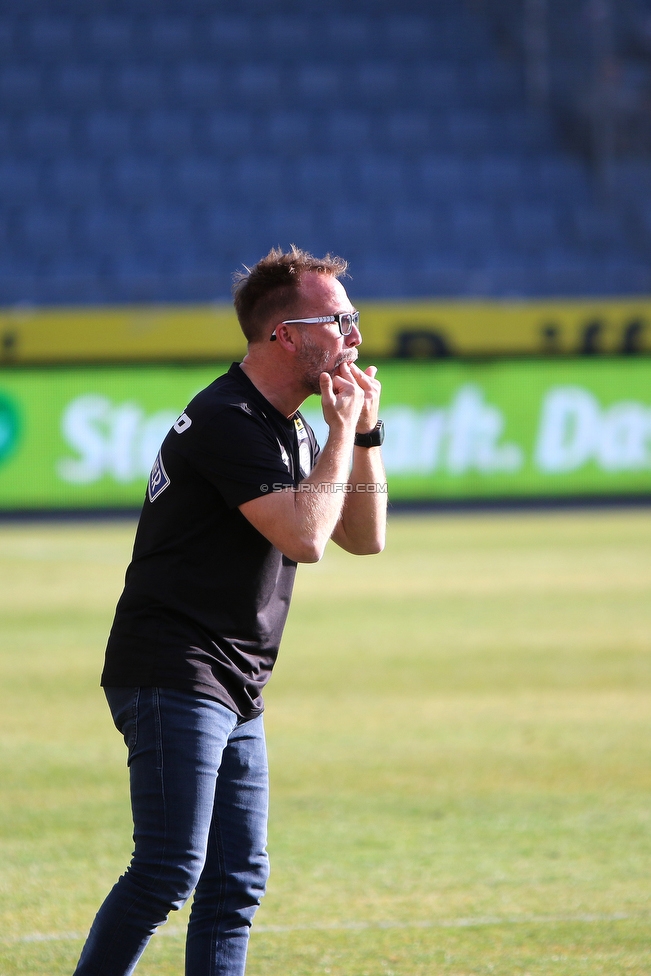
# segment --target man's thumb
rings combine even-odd
[[[333,393],[333,388],[332,377],[325,371],[320,374],[319,380],[322,399],[326,402],[330,403],[334,400]]]

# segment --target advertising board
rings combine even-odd
[[[359,301],[364,355],[375,358],[436,359],[448,356],[482,356],[621,353],[632,354],[651,352],[651,298],[620,298],[544,300],[445,300]],[[15,364],[213,361],[244,356],[246,345],[230,302],[199,305],[152,305],[42,308],[27,306],[0,309],[0,364]],[[354,299],[354,279],[350,292]]]
[[[384,385],[382,415],[386,425],[385,458],[392,501],[406,501],[651,494],[651,358],[613,357],[476,361],[384,362],[378,375]],[[164,435],[194,394],[227,368],[228,363],[209,366],[153,366],[30,368],[0,369],[0,509],[78,509],[138,507],[143,499],[147,476]],[[317,398],[310,398],[303,409],[322,442],[326,432]]]

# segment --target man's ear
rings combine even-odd
[[[289,352],[297,352],[296,335],[298,334],[286,325],[281,324],[276,327],[276,340],[283,349]]]

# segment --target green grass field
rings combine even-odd
[[[270,843],[272,878],[252,936],[248,976],[358,976],[651,974],[651,511],[393,517],[385,554],[363,560],[331,549],[317,566],[301,567],[279,667],[266,697],[272,780]],[[110,720],[98,685],[104,642],[130,550],[133,524],[0,525],[0,976],[70,974],[97,905],[127,862],[131,848],[124,747]],[[182,976],[183,917],[175,916],[154,939],[136,971],[143,976]]]

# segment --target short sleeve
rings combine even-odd
[[[172,431],[169,446],[184,456],[191,466],[217,488],[230,508],[235,508],[247,501],[271,491],[274,485],[292,486],[294,481],[291,475],[286,451],[279,439],[263,418],[253,413],[247,405],[233,404],[221,407],[200,425],[195,425],[175,438]]]

